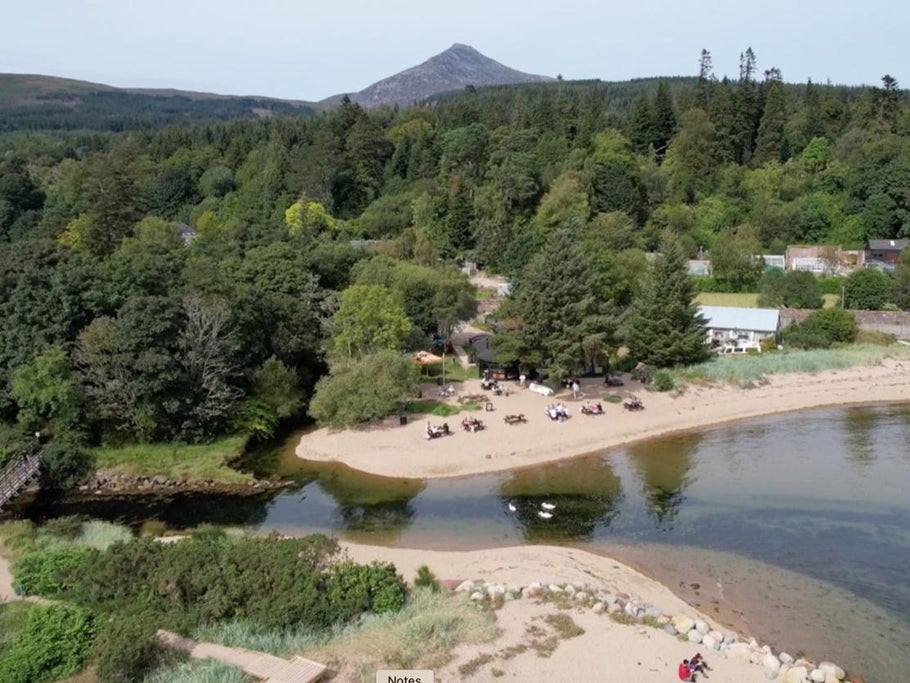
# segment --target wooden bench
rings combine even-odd
[[[513,414],[507,415],[504,418],[505,423],[512,425],[519,423],[523,423],[527,422],[526,418],[524,414]]]

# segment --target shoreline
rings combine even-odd
[[[841,406],[910,402],[910,360],[887,358],[879,365],[809,373],[771,375],[759,386],[747,389],[726,385],[686,385],[684,392],[648,392],[625,375],[625,386],[609,388],[598,379],[584,379],[578,397],[566,389],[550,397],[541,396],[508,381],[510,396],[490,397],[493,412],[464,413],[448,418],[417,416],[401,427],[396,417],[370,427],[333,430],[322,428],[305,434],[295,449],[298,457],[309,461],[338,463],[370,474],[407,479],[452,478],[520,469],[556,462],[664,436],[694,431],[764,416]],[[435,425],[447,420],[454,429],[453,435],[427,441],[424,434],[427,417]],[[604,402],[610,394],[624,398],[635,394],[644,401],[644,411],[626,412],[620,404]],[[564,422],[551,422],[544,413],[546,405],[563,401],[572,415]],[[464,414],[480,417],[486,425],[483,430],[470,434],[457,428]],[[605,415],[582,415],[580,409],[586,400],[602,401]],[[528,422],[515,425],[504,424],[503,417],[509,414],[524,414]],[[480,381],[468,380],[461,388],[462,394],[480,393]],[[424,396],[435,395],[436,385],[424,385]]]

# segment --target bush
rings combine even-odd
[[[27,555],[18,563],[15,569],[16,583],[29,595],[55,596],[70,588],[78,581],[81,570],[85,565],[87,558],[96,554],[89,548],[73,546],[41,551]]]
[[[344,561],[333,566],[329,576],[328,587],[329,603],[339,614],[353,616],[364,611],[373,611],[379,613],[387,611],[398,611],[403,607],[407,598],[407,588],[393,564],[375,562],[368,565],[359,565],[349,561]]]
[[[854,317],[851,313],[842,309],[831,308],[817,311],[813,313],[801,323],[792,325],[785,332],[785,340],[787,344],[799,348],[827,348],[838,343],[842,344],[855,342],[858,331],[858,326]]]
[[[433,592],[438,592],[441,587],[439,581],[427,565],[423,565],[418,568],[414,582],[414,586],[420,588],[428,588]]]
[[[656,391],[661,392],[672,391],[675,387],[675,380],[673,375],[669,370],[664,369],[655,371],[652,379],[651,388]]]
[[[121,615],[116,619],[112,619],[99,635],[96,650],[99,655],[98,666],[98,675],[102,683],[130,683],[141,681],[143,677],[164,663],[176,661],[178,657],[177,653],[164,646],[157,638],[156,633],[158,626],[148,615],[134,613]]]
[[[94,637],[94,621],[92,613],[87,610],[63,605],[51,605],[30,610],[24,630],[0,659],[0,670],[3,674],[3,681],[34,683],[57,680],[71,675],[81,670],[91,650]]]

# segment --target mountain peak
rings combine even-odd
[[[357,93],[349,95],[350,100],[368,108],[384,105],[408,105],[425,100],[431,96],[445,92],[460,90],[469,85],[477,87],[482,86],[551,81],[552,78],[521,72],[510,68],[484,55],[471,46],[455,42],[451,47],[416,66],[377,82]],[[342,96],[338,95],[323,101],[324,104],[337,104]]]

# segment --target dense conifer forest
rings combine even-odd
[[[79,131],[43,113],[1,116],[0,191],[0,448],[10,454],[36,429],[49,430],[67,454],[75,445],[140,441],[205,441],[230,432],[270,436],[280,421],[309,410],[330,422],[337,417],[331,392],[378,366],[397,376],[391,393],[416,382],[411,369],[376,360],[384,353],[420,348],[474,312],[471,288],[455,266],[467,259],[514,278],[515,294],[506,307],[500,353],[552,373],[572,370],[603,357],[620,342],[645,344],[622,325],[671,297],[683,316],[693,316],[691,282],[674,277],[689,256],[711,252],[717,279],[735,287],[757,281],[750,254],[781,253],[787,244],[806,243],[862,248],[868,239],[910,237],[910,110],[905,92],[887,75],[878,88],[786,83],[777,69],[760,70],[755,54],[744,51],[737,80],[715,79],[709,53],[702,52],[698,76],[622,83],[566,82],[468,90],[410,108],[366,110],[345,100],[336,110],[313,115],[236,120],[119,127],[78,119]],[[667,365],[696,361],[702,352],[687,341],[655,362]],[[910,263],[898,268],[894,301],[906,308]],[[63,480],[80,468],[61,462],[57,473]],[[699,343],[689,328],[679,333]],[[662,253],[654,265],[645,254]]]

